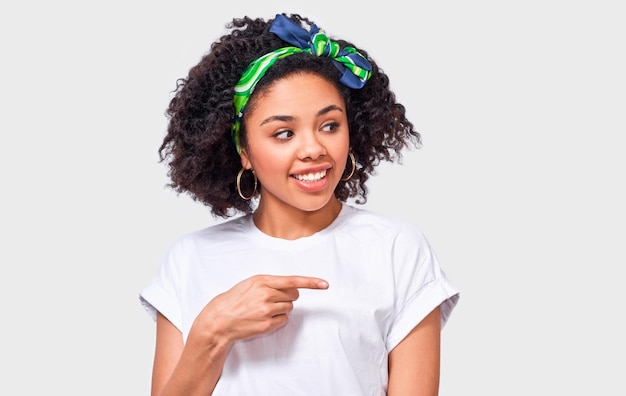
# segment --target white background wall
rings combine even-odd
[[[328,34],[343,37],[366,49],[391,78],[392,86],[425,140],[423,149],[407,153],[403,165],[384,165],[371,181],[368,208],[411,220],[426,233],[448,275],[462,292],[462,299],[443,332],[441,395],[625,395],[625,320],[623,301],[626,226],[625,160],[623,152],[626,141],[625,14],[615,1],[472,1],[407,2],[390,0],[369,5],[335,1],[242,1],[221,3],[193,1],[96,1],[14,2],[0,6],[1,183],[0,358],[3,367],[0,393],[15,395],[148,395],[155,326],[138,302],[138,291],[148,284],[168,243],[183,233],[215,222],[206,208],[165,188],[166,166],[157,163],[156,153],[166,126],[164,112],[177,78],[184,77],[233,16],[273,16],[277,11],[298,12],[315,20]]]

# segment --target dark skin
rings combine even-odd
[[[313,73],[300,73],[279,80],[266,87],[255,106],[248,109],[248,138],[240,158],[242,166],[255,169],[262,184],[259,206],[254,216],[256,226],[264,233],[278,238],[295,239],[308,236],[328,226],[338,215],[341,204],[334,192],[343,174],[349,147],[349,134],[346,108],[342,93],[331,83]],[[235,342],[272,331],[287,324],[292,310],[302,288],[322,291],[330,286],[325,280],[306,276],[280,276],[261,274],[244,280],[209,301],[196,318],[185,343],[180,331],[161,314],[157,314],[157,337],[153,372],[152,395],[210,395],[216,385],[231,347]],[[435,308],[389,354],[389,381],[388,396],[437,395],[439,383],[440,319],[439,309]],[[311,176],[297,178],[294,174]]]

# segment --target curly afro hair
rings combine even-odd
[[[231,138],[231,129],[235,110],[233,102],[234,87],[249,64],[259,57],[276,49],[290,45],[268,31],[273,20],[246,17],[234,19],[225,26],[229,32],[211,44],[209,52],[204,55],[198,64],[191,68],[187,77],[179,80],[166,112],[169,122],[166,135],[158,151],[160,162],[168,161],[169,187],[180,193],[185,193],[210,208],[213,215],[226,218],[239,213],[251,213],[254,209],[254,200],[243,200],[237,192],[236,177],[242,163]],[[343,96],[346,104],[350,135],[350,148],[356,159],[356,169],[349,181],[341,181],[335,189],[335,195],[341,202],[353,197],[360,205],[367,201],[366,182],[382,159],[391,162],[401,159],[401,150],[408,146],[421,147],[421,136],[406,117],[405,107],[396,101],[394,93],[390,90],[388,77],[365,52],[349,42],[331,37],[343,47],[353,46],[372,64],[372,75],[362,89],[352,89],[339,84],[340,74],[332,59],[304,53],[292,55],[277,61],[259,81],[246,108],[247,112],[254,107],[255,101],[272,82],[295,73],[314,73],[334,84]],[[310,27],[314,22],[297,14],[287,16],[300,25]],[[245,111],[240,130],[241,145],[246,148]],[[241,187],[245,191],[253,191],[253,181],[243,179]]]

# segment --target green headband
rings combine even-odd
[[[336,66],[342,73],[340,82],[348,87],[358,89],[362,88],[371,75],[372,67],[365,57],[352,47],[340,48],[339,44],[331,40],[315,25],[311,25],[311,32],[307,31],[284,15],[278,14],[269,30],[282,39],[294,45],[277,49],[251,62],[234,88],[234,95],[233,100],[235,108],[235,114],[231,131],[232,138],[238,153],[241,153],[240,134],[241,119],[243,115],[243,111],[256,85],[270,67],[279,59],[298,53],[310,53],[317,56],[325,56],[333,59]]]

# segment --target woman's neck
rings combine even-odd
[[[256,227],[264,233],[270,236],[283,239],[293,240],[312,235],[329,226],[337,217],[341,211],[342,207],[342,203],[334,197],[326,205],[319,209],[312,211],[306,211],[290,206],[272,207],[268,205],[263,205],[262,199],[259,203],[259,207],[254,212],[253,217]]]

